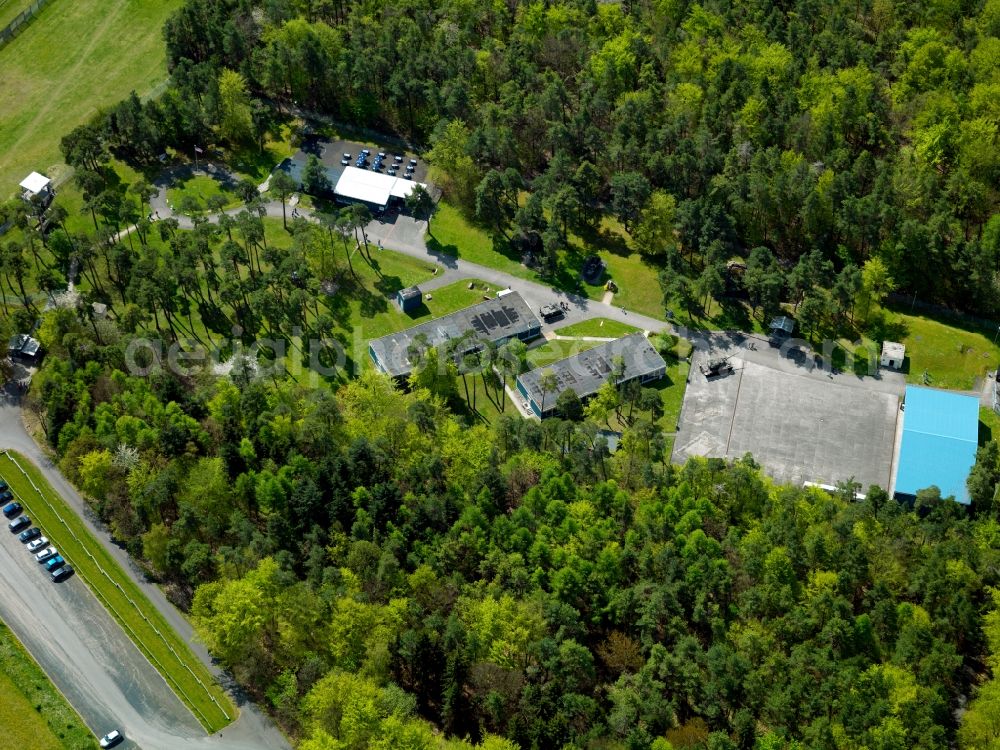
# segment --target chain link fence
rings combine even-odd
[[[14,18],[3,30],[0,30],[0,48],[2,48],[10,41],[18,35],[51,0],[34,0],[31,5]]]

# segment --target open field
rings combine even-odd
[[[98,746],[95,737],[19,642],[7,626],[0,622],[0,727],[4,728],[4,746],[31,748],[35,750],[89,750]]]
[[[81,0],[66,2],[58,1],[43,11],[22,34],[0,50],[0,169],[0,195],[15,191],[18,182],[31,170],[44,171],[54,178],[63,171],[59,143],[62,136],[87,119],[101,107],[110,106],[134,90],[141,95],[150,91],[166,78],[164,41],[161,32],[164,21],[182,0]]]
[[[4,453],[0,458],[0,472],[30,516],[124,629],[139,649],[157,668],[168,683],[209,732],[215,732],[227,725],[236,716],[236,710],[211,675],[117,563],[93,537],[80,518],[50,486],[30,461],[15,453]],[[12,460],[12,456],[30,477],[31,483]],[[42,491],[37,493],[31,482]]]

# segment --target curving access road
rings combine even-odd
[[[119,747],[153,750],[288,750],[290,745],[264,713],[237,694],[233,695],[241,713],[230,726],[210,736],[77,575],[56,584],[4,524],[0,531],[0,617],[14,632],[98,737],[116,727],[122,730],[128,740]],[[193,640],[192,626],[165,598],[157,587],[147,582],[127,557],[92,520],[81,498],[24,430],[17,393],[11,388],[0,393],[0,449],[14,449],[34,462],[51,484],[83,518],[98,541],[108,549],[149,598],[224,685],[230,685],[201,644]]]

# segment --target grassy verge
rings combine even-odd
[[[89,750],[98,746],[94,736],[6,625],[0,622],[0,727],[4,727],[4,740],[8,747],[29,747],[35,750]]]
[[[555,330],[556,334],[562,336],[581,336],[594,337],[617,338],[641,331],[637,328],[621,322],[602,318],[595,318],[566,326]]]
[[[55,179],[63,168],[59,145],[61,137],[99,110],[125,97],[133,90],[144,95],[166,78],[165,49],[161,32],[165,20],[180,4],[182,0],[79,0],[55,3],[40,14],[25,31],[0,51],[0,172],[0,193],[5,195],[32,169],[45,172]]]
[[[979,446],[983,445],[991,440],[1000,440],[1000,416],[989,407],[981,407],[979,419]]]
[[[18,453],[11,452],[0,455],[0,472],[30,516],[78,573],[142,652],[158,669],[168,683],[210,733],[226,726],[235,716],[235,708],[207,670],[102,545],[97,542],[79,517],[51,487],[33,464]],[[25,478],[17,464],[24,469],[31,481]]]

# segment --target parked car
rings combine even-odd
[[[3,507],[3,512],[6,517],[11,518],[18,515],[22,510],[21,505],[15,501],[9,503]]]
[[[44,536],[40,536],[40,537],[32,541],[27,544],[27,548],[29,552],[35,553],[39,551],[47,545],[49,540]]]
[[[5,487],[2,489],[0,489],[0,504],[10,502],[13,500],[13,494],[9,488]]]
[[[19,538],[20,542],[24,544],[40,537],[42,533],[38,527],[32,527],[20,533]]]
[[[1,477],[0,480],[0,491],[5,491],[9,489],[9,487],[5,480],[4,481]]]
[[[50,559],[58,554],[55,547],[50,546],[45,549],[39,552],[35,555],[37,562],[43,563]]]
[[[51,575],[53,582],[59,582],[69,577],[74,573],[74,569],[70,565],[65,565],[52,571]]]
[[[99,743],[101,748],[111,748],[123,741],[124,737],[119,730],[113,730],[100,739]]]
[[[18,533],[27,526],[30,526],[31,522],[30,518],[26,516],[20,516],[9,523],[9,528],[12,533]]]
[[[66,563],[65,559],[61,555],[57,554],[45,562],[45,567],[49,572],[53,571],[62,566]]]

